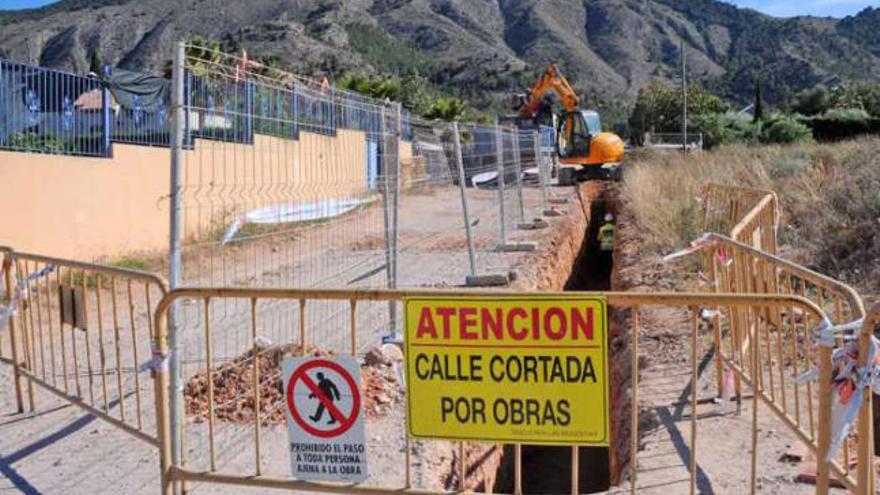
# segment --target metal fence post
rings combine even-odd
[[[874,475],[874,454],[875,450],[874,441],[873,407],[872,403],[873,399],[872,386],[868,385],[863,388],[864,392],[863,400],[860,408],[857,429],[858,447],[857,483],[858,489],[857,493],[864,495],[871,494],[875,487]],[[868,360],[869,347],[874,330],[880,321],[880,303],[873,306],[870,310],[859,335],[859,366],[863,368],[869,365]]]
[[[829,450],[831,437],[832,379],[832,348],[824,345],[818,345],[819,376],[819,404],[817,448],[816,455],[817,459],[816,494],[828,494],[830,481],[830,473],[829,464],[826,460]]]
[[[102,74],[101,82],[102,96],[102,155],[108,158],[111,154],[112,120],[112,114],[111,110],[112,104],[112,96],[109,87],[109,81],[111,73],[111,67],[108,65],[104,65],[101,70]]]
[[[393,187],[393,196],[394,200],[393,207],[393,249],[392,253],[393,257],[393,288],[397,288],[399,280],[399,228],[400,206],[400,193],[401,187],[402,165],[400,157],[400,150],[402,127],[402,120],[401,103],[395,103],[395,125],[393,137],[395,164],[395,171]]]
[[[459,183],[462,205],[463,216],[467,240],[471,277],[477,277],[476,255],[470,220],[468,204],[466,193],[466,178],[464,170],[459,128],[458,123],[453,121],[452,130],[455,157],[458,173]]]
[[[547,210],[548,206],[547,199],[548,199],[547,188],[548,178],[545,170],[544,161],[541,154],[541,132],[535,131],[533,135],[533,142],[535,162],[538,172],[539,185],[541,192],[541,210],[543,211]]]
[[[519,219],[522,229],[522,224],[525,224],[525,219],[524,204],[522,184],[522,164],[520,144],[519,140],[521,136],[519,130],[515,127],[511,126],[511,132],[513,139],[513,147],[514,163],[517,174],[516,183],[519,206]]]
[[[299,99],[298,94],[298,86],[294,84],[291,94],[291,135],[292,139],[297,140],[299,139],[299,122],[298,118],[299,112],[298,103]]]
[[[190,111],[192,107],[192,97],[194,92],[193,85],[193,80],[191,72],[187,73],[185,72],[183,83],[184,91],[184,97],[183,104],[186,109],[183,119],[184,121],[184,131],[182,143],[183,146],[190,147],[193,145],[192,127]]]
[[[496,126],[495,138],[496,144],[496,157],[498,174],[497,181],[497,186],[499,199],[500,223],[500,245],[503,246],[507,244],[507,235],[505,221],[505,200],[504,155],[503,130],[502,126]]]
[[[170,189],[169,281],[170,290],[179,288],[181,275],[181,201],[180,194],[182,186],[181,163],[184,127],[184,79],[185,47],[183,42],[178,42],[175,54],[173,70],[172,119]],[[168,315],[168,345],[170,349],[170,399],[169,403],[171,458],[172,465],[177,466],[180,458],[180,435],[181,413],[180,395],[182,388],[181,382],[178,325],[178,303],[173,303]]]
[[[244,112],[245,143],[254,143],[254,121],[253,116],[255,112],[255,108],[254,87],[253,83],[246,72],[243,77],[245,78],[244,85],[244,103],[245,107]]]
[[[332,86],[329,89],[329,101],[328,105],[329,119],[328,117],[329,123],[330,135],[335,137],[337,132],[336,109],[336,101],[335,90]]]
[[[388,120],[386,114],[389,108],[383,107],[380,113],[380,126],[379,130],[381,147],[380,151],[382,160],[381,165],[383,206],[385,238],[386,284],[388,289],[394,288],[396,284],[395,261],[394,220],[393,215],[394,203],[392,186],[392,173],[389,154]],[[396,305],[394,301],[388,301],[389,317],[389,336],[393,339],[396,329]],[[396,176],[396,166],[393,173]]]
[[[394,131],[392,138],[394,157],[394,178],[392,186],[393,197],[392,214],[393,221],[392,228],[392,283],[391,288],[397,289],[399,281],[399,228],[400,206],[400,198],[402,167],[400,156],[400,146],[402,125],[401,116],[401,104],[396,102],[395,107]],[[392,308],[391,317],[392,335],[398,335],[397,316],[397,301],[391,301]]]

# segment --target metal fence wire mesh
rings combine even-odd
[[[234,56],[217,54],[209,60],[186,56],[183,68],[183,136],[180,157],[181,251],[180,286],[217,286],[251,288],[385,288],[459,285],[472,271],[506,270],[510,267],[482,255],[496,249],[507,237],[516,238],[516,226],[539,211],[543,195],[536,180],[527,184],[520,169],[533,168],[537,136],[490,124],[462,127],[456,135],[452,125],[409,117],[398,105],[335,89],[326,83],[286,73],[253,68]],[[369,349],[401,334],[399,301],[357,305],[357,329],[351,341],[352,309],[348,301],[298,301],[219,298],[211,300],[186,300],[177,305],[176,326],[180,382],[172,407],[180,413],[178,456],[186,464],[203,468],[241,464],[254,427],[247,421],[231,420],[217,426],[213,436],[204,434],[204,417],[190,397],[209,369],[235,369],[253,374],[253,358],[277,356],[306,335],[309,351],[363,354]],[[212,401],[217,408],[232,407],[240,415],[253,414],[255,388],[246,386]],[[471,224],[477,269],[469,270],[466,223]],[[260,382],[271,388],[279,377],[275,368]],[[263,410],[260,423],[279,411]],[[502,188],[497,176],[502,169],[507,186]],[[462,213],[465,200],[471,208],[467,220]],[[205,326],[210,327],[210,343],[205,338]],[[456,154],[456,137],[462,156]],[[213,447],[204,444],[213,437]]]

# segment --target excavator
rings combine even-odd
[[[550,91],[554,91],[560,98],[565,108],[565,112],[558,116],[551,115],[556,134],[555,145],[560,165],[559,184],[567,185],[579,181],[615,178],[619,176],[620,165],[624,156],[624,143],[618,135],[610,132],[602,132],[600,118],[596,111],[579,109],[580,98],[554,63],[550,63],[546,70],[527,95],[519,95],[515,103],[517,114],[513,119],[517,127],[534,129],[540,124],[546,124],[547,114],[542,100]]]

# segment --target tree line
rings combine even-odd
[[[764,100],[762,83],[757,79],[754,84],[754,98],[750,105],[739,109],[699,84],[692,84],[687,91],[688,131],[703,134],[704,146],[711,147],[738,142],[753,143],[789,143],[813,140],[829,141],[850,138],[858,135],[880,133],[880,81],[854,81],[832,86],[820,85],[800,91],[775,108],[770,108]],[[680,133],[682,128],[682,92],[680,87],[669,82],[656,80],[640,90],[626,125],[631,140],[639,145],[647,133]]]

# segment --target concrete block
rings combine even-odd
[[[548,217],[559,217],[567,215],[567,210],[553,207],[555,208],[550,208],[543,211],[543,216]]]
[[[501,252],[534,252],[537,248],[537,243],[531,242],[520,242],[516,243],[499,244],[496,248],[496,251]]]
[[[546,228],[550,225],[544,220],[539,218],[535,218],[532,222],[518,224],[518,228],[521,230],[536,230]]]
[[[469,287],[490,287],[505,286],[509,284],[509,277],[505,274],[483,274],[485,275],[467,276],[465,280],[465,285]]]

